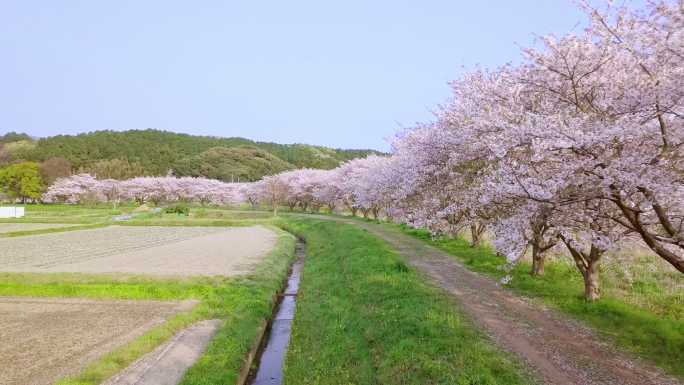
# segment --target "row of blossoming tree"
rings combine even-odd
[[[139,204],[151,203],[156,205],[174,202],[180,202],[219,205],[237,205],[243,201],[241,193],[245,185],[237,183],[232,184],[210,179],[186,177],[178,178],[170,176],[164,177],[139,177],[127,180],[98,179],[88,174],[78,174],[68,177],[58,179],[43,196],[42,200],[47,203],[62,202],[77,204],[90,203],[110,203],[116,206],[121,202],[135,202]]]
[[[600,12],[584,4],[591,23],[581,34],[542,38],[543,48],[524,50],[526,61],[520,65],[508,65],[493,71],[477,70],[452,83],[453,97],[437,110],[435,121],[405,131],[395,138],[391,156],[352,160],[333,170],[298,170],[281,173],[250,184],[229,184],[193,178],[138,178],[125,182],[97,181],[88,176],[77,176],[59,181],[45,196],[75,201],[80,194],[95,194],[104,200],[171,201],[184,199],[217,204],[244,202],[317,211],[322,207],[396,221],[448,235],[470,230],[473,247],[478,245],[487,229],[494,235],[495,248],[513,263],[530,249],[533,261],[532,274],[543,274],[545,253],[554,248],[565,248],[584,278],[586,299],[599,299],[598,265],[604,253],[629,238],[638,239],[675,268],[684,273],[684,170],[683,166],[684,122],[684,1],[653,3],[640,11],[617,7]],[[99,187],[82,187],[92,182]]]

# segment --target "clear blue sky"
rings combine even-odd
[[[495,67],[521,58],[518,45],[531,46],[535,34],[562,33],[580,29],[586,19],[568,0],[512,0],[468,1],[446,0],[248,1],[116,1],[0,0],[0,133],[13,130],[40,136],[108,129],[158,128],[172,131],[219,136],[237,136],[284,143],[299,142],[337,147],[389,149],[385,140],[400,128],[431,119],[431,109],[450,95],[447,82],[473,66]]]

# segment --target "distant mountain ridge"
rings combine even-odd
[[[301,144],[283,144],[255,141],[239,137],[226,138],[185,134],[152,129],[117,131],[102,130],[74,135],[61,135],[33,140],[27,135],[12,133],[6,141],[20,140],[25,143],[14,152],[14,158],[31,161],[42,162],[55,158],[64,158],[70,162],[74,170],[87,170],[98,162],[110,160],[124,160],[139,167],[148,175],[163,175],[172,170],[178,175],[202,176],[234,180],[254,180],[268,174],[296,168],[315,168],[330,169],[347,160],[379,153],[373,150],[348,150]],[[4,143],[9,148],[12,143]]]

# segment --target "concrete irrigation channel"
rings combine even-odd
[[[299,241],[296,250],[297,260],[292,266],[285,291],[280,295],[274,312],[274,316],[268,325],[264,325],[263,330],[249,355],[238,385],[277,385],[283,383],[283,374],[284,362],[288,347],[295,314],[297,296],[305,258],[305,245]],[[141,358],[122,372],[107,381],[101,385],[176,385],[181,381],[185,373],[203,354],[211,340],[222,324],[222,320],[206,320],[198,323],[178,333],[173,339]],[[257,363],[257,369],[249,372],[255,359]]]
[[[254,385],[281,385],[284,380],[284,363],[289,343],[296,311],[297,297],[306,254],[305,244],[299,241],[296,250],[297,259],[292,268],[288,280],[286,289],[281,296],[273,318],[267,328],[263,339],[259,345],[259,351],[257,355],[257,368],[243,383]]]

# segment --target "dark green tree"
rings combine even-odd
[[[227,147],[212,148],[198,155],[184,158],[173,165],[174,174],[178,176],[188,176],[212,178],[228,182],[247,181],[255,181],[266,175],[270,175],[295,168],[295,166],[265,151],[252,147]]]
[[[256,148],[267,153],[296,168],[318,168],[329,169],[338,166],[341,162],[357,157],[362,157],[375,152],[364,150],[342,150],[302,144],[282,144],[263,142],[257,142],[242,138],[226,138],[203,136],[198,136],[148,129],[149,130],[111,131],[98,131],[76,135],[63,135],[40,139],[33,146],[13,144],[11,154],[18,156],[13,160],[22,159],[41,162],[54,157],[61,157],[70,161],[74,170],[85,169],[102,160],[124,159],[131,163],[139,164],[144,170],[145,175],[164,175],[171,169],[175,169],[180,161],[199,155],[213,148],[230,148],[245,147]],[[20,142],[29,143],[27,139],[22,136],[11,136]]]
[[[23,162],[11,165],[0,170],[0,190],[13,199],[20,199],[24,203],[28,200],[39,200],[45,189],[45,185],[40,174],[40,166],[34,162]]]
[[[56,158],[51,158],[45,161],[40,164],[40,173],[42,178],[46,185],[52,185],[56,179],[70,176],[72,173],[72,168],[71,164],[67,159],[59,157],[54,157]]]
[[[112,179],[123,180],[141,176],[150,175],[150,173],[140,164],[136,162],[131,162],[126,159],[106,159],[97,161],[90,165],[79,169],[79,173],[88,173],[100,179]]]

